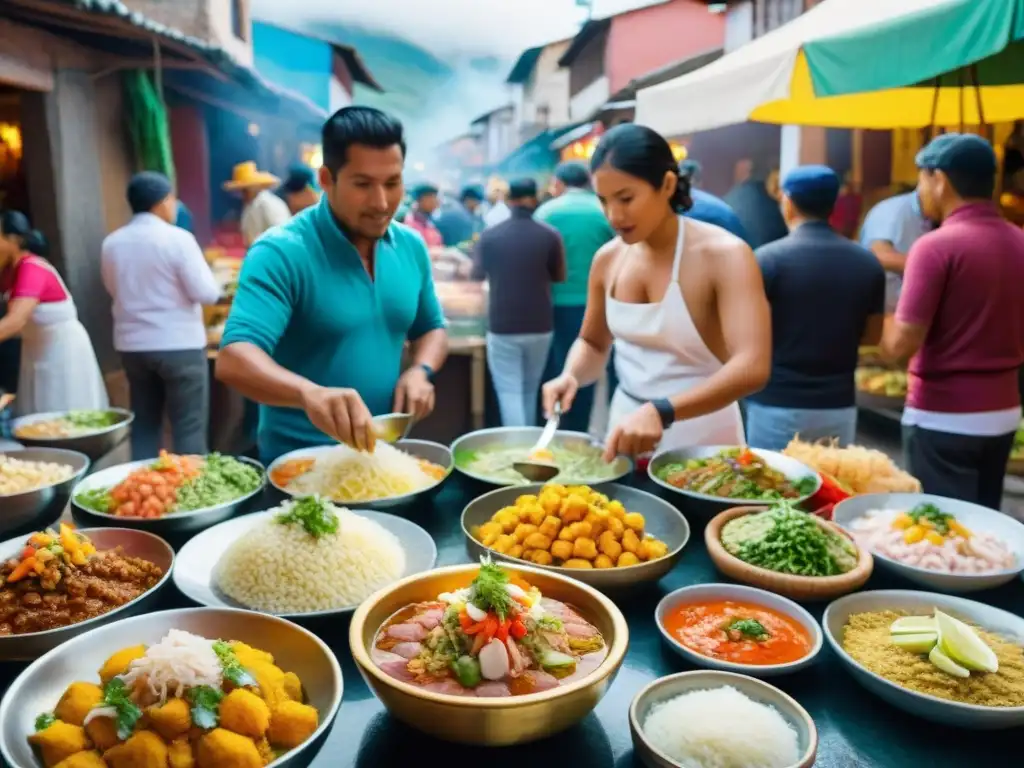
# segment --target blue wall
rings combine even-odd
[[[332,48],[327,43],[268,24],[253,22],[252,27],[254,59],[255,67],[263,76],[277,84],[302,94],[326,111],[330,108],[329,98],[330,80],[332,73]]]

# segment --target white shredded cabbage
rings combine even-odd
[[[144,656],[131,662],[128,671],[121,677],[129,689],[135,689],[138,684],[144,684],[152,695],[162,704],[169,698],[182,697],[188,688],[206,685],[216,688],[221,688],[223,672],[221,664],[213,648],[214,641],[172,628],[160,642],[149,647]]]

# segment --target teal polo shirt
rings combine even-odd
[[[553,301],[556,306],[585,306],[590,268],[595,255],[600,248],[615,237],[615,232],[608,223],[597,197],[590,191],[571,188],[558,197],[546,202],[537,209],[534,218],[551,226],[559,232],[565,245],[567,272],[566,280],[562,283],[553,285]]]
[[[444,318],[434,287],[429,256],[423,238],[403,225],[393,222],[376,248],[374,281],[368,276],[357,251],[338,226],[325,197],[322,202],[263,235],[250,249],[243,262],[236,293],[220,346],[241,342],[253,343],[285,368],[321,386],[355,388],[374,415],[390,412],[400,370],[404,343],[444,326]],[[319,431],[300,409],[261,406],[258,433],[259,454],[265,463],[295,449],[332,443],[331,439]]]

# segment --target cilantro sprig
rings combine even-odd
[[[505,620],[512,611],[514,601],[507,589],[509,578],[508,573],[488,559],[482,558],[479,572],[472,584],[473,593],[472,602],[478,608],[485,611],[493,611],[501,621]]]
[[[36,732],[43,731],[55,723],[57,719],[53,713],[49,712],[44,712],[37,716],[34,726]]]
[[[208,730],[217,727],[219,720],[219,705],[224,696],[222,691],[213,687],[204,685],[190,688],[187,693],[187,697],[190,704],[192,721],[197,727]]]
[[[128,739],[134,730],[135,726],[143,714],[142,710],[132,701],[129,695],[129,691],[121,677],[114,677],[104,687],[101,705],[113,708],[117,712],[115,720],[118,737],[122,741]]]
[[[224,678],[237,687],[251,686],[256,684],[255,678],[242,666],[230,644],[222,640],[213,642],[213,649],[221,664]]]
[[[300,524],[308,534],[317,539],[323,536],[337,533],[339,526],[339,520],[331,503],[317,496],[308,496],[296,500],[287,510],[276,515],[275,520],[281,524]]]
[[[741,635],[759,642],[770,639],[770,634],[766,628],[756,619],[744,618],[736,618],[724,625],[723,630],[727,632],[737,632]]]

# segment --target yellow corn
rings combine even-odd
[[[911,517],[905,513],[901,513],[895,517],[892,523],[893,529],[900,530],[905,530],[913,525],[913,521]]]
[[[926,533],[926,529],[920,525],[914,525],[905,530],[903,537],[905,543],[910,544],[916,543],[922,540]]]
[[[927,541],[940,547],[945,541],[944,537],[936,531],[931,530],[926,533],[925,537]]]
[[[972,536],[972,532],[956,520],[948,520],[948,526],[952,532],[961,537],[966,539]]]

